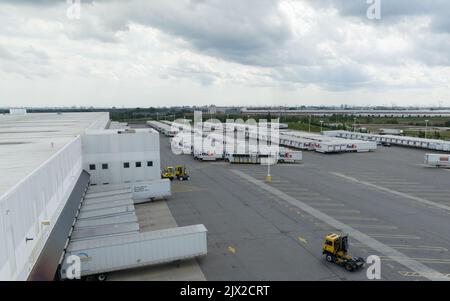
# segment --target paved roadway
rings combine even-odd
[[[197,260],[207,280],[367,280],[365,270],[352,273],[347,272],[341,267],[325,262],[321,254],[321,243],[328,232],[343,230],[350,233],[350,252],[356,256],[380,255],[382,259],[381,275],[383,280],[421,280],[434,279],[436,273],[441,273],[450,278],[450,171],[422,166],[425,151],[398,147],[381,147],[374,153],[323,154],[304,152],[304,163],[295,165],[283,164],[271,167],[273,182],[269,185],[264,183],[267,167],[256,165],[233,165],[223,162],[198,162],[188,155],[175,156],[170,150],[169,140],[161,136],[161,165],[185,164],[193,178],[188,182],[172,182],[173,195],[167,204],[179,226],[204,223],[208,230],[208,256]]]

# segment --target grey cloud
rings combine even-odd
[[[313,21],[315,28],[300,38],[295,36],[289,23],[279,7],[279,1],[265,0],[211,0],[171,1],[167,0],[93,1],[82,0],[82,19],[74,22],[61,21],[65,24],[65,33],[69,38],[79,40],[94,39],[102,42],[113,43],[121,42],[116,37],[117,31],[127,31],[130,24],[134,23],[157,29],[172,39],[182,38],[192,51],[243,65],[269,68],[271,77],[275,82],[297,84],[301,85],[310,84],[318,85],[330,90],[342,90],[383,84],[374,80],[364,67],[368,65],[399,65],[408,60],[424,63],[430,65],[450,65],[450,48],[448,36],[450,22],[447,15],[450,10],[450,1],[437,0],[431,2],[416,0],[382,0],[382,21],[377,23],[366,19],[367,0],[305,0],[319,10],[325,7],[335,7],[344,19],[356,25],[361,20],[380,31],[396,27],[399,20],[408,20],[408,16],[429,16],[431,20],[431,32],[427,28],[420,38],[406,29],[405,36],[412,39],[412,49],[402,50],[398,52],[387,51],[383,54],[372,53],[370,47],[376,45],[369,37],[364,46],[351,47],[352,41],[345,27],[340,30],[325,20],[321,19]],[[189,77],[205,85],[211,85],[221,79],[221,75],[213,70],[198,68],[185,61],[180,61],[176,66],[166,72],[168,77]],[[18,1],[28,5],[40,5],[67,4],[65,0],[30,1]],[[319,47],[322,42],[331,48],[330,53]],[[339,63],[342,58],[346,63]],[[18,3],[12,0],[7,3]]]
[[[8,50],[4,48],[0,45],[0,58],[3,59],[10,60],[14,59],[14,57]]]
[[[237,0],[225,1],[220,0],[204,1],[189,1],[184,7],[178,2],[162,1],[155,1],[147,2],[143,5],[138,5],[144,3],[137,1],[134,5],[128,4],[128,20],[157,28],[163,31],[187,40],[197,50],[207,54],[246,64],[261,64],[256,55],[281,46],[290,38],[290,30],[277,6],[277,2],[269,0],[255,0],[241,1]]]
[[[277,76],[278,80],[293,83],[300,83],[305,85],[312,84],[324,87],[329,90],[338,91],[363,87],[370,83],[373,84],[373,80],[368,73],[364,71],[364,68],[355,64],[348,64],[350,65],[330,66],[306,66],[294,68],[282,68],[278,69]]]
[[[450,5],[450,1],[446,0],[380,0],[381,8],[381,16],[382,20],[378,23],[390,22],[389,23],[401,21],[405,18],[412,16],[429,16],[432,20],[432,30],[450,33],[450,24],[449,19]],[[367,19],[366,14],[369,5],[366,0],[306,0],[318,8],[323,7],[335,7],[344,16],[350,16],[357,17],[367,22],[373,22]]]

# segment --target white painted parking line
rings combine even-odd
[[[340,173],[335,172],[331,172],[331,174],[332,174],[350,181],[353,182],[377,189],[398,196],[416,201],[417,202],[431,206],[448,211],[450,211],[450,207],[442,204],[438,203],[419,197],[408,194],[395,190],[394,190],[381,186],[368,182],[356,179],[357,178],[350,177]]]
[[[310,196],[306,199],[302,201],[313,203],[324,202],[329,202],[334,201],[331,199],[326,197],[320,196]],[[304,196],[300,195],[293,195],[296,197],[303,198],[301,199],[305,198]]]
[[[323,207],[342,207],[346,206],[344,204],[332,203],[324,203],[320,202],[316,203],[312,202],[304,202],[312,206]]]
[[[423,274],[416,272],[403,271],[399,271],[398,273],[403,276],[408,277],[428,277],[424,274]],[[443,274],[444,276],[450,279],[450,273],[446,274]]]
[[[359,210],[347,209],[321,209],[321,210],[326,212],[341,213],[346,213],[359,214],[360,212]]]
[[[393,181],[383,181],[373,180],[371,181],[377,184],[388,184],[394,186],[416,186],[421,184],[417,182],[411,182]]]
[[[379,220],[377,218],[369,217],[351,216],[335,216],[336,219],[341,220],[361,221],[375,221]]]
[[[274,187],[278,189],[282,189],[283,191],[296,192],[307,194],[316,195],[320,195],[320,193],[312,192],[311,192],[307,189],[292,187],[285,187],[277,185],[271,185]]]
[[[437,246],[422,246],[406,245],[386,244],[389,246],[396,249],[409,250],[420,251],[424,251],[443,252],[448,252],[448,249],[443,247]],[[367,247],[366,245],[359,243],[349,243],[357,247]]]
[[[296,199],[291,196],[252,177],[239,170],[230,170],[238,176],[263,189],[269,193],[275,195],[292,205],[295,206],[309,214],[333,227],[340,229],[344,232],[349,234],[353,238],[360,242],[365,244],[372,249],[392,259],[413,271],[429,275],[427,278],[431,280],[444,280],[445,278],[439,273],[433,269],[417,261],[410,258],[397,250],[387,246],[372,237],[357,230],[342,222],[341,222],[319,210],[312,207],[307,204]]]
[[[355,228],[369,229],[373,229],[392,230],[396,230],[399,228],[395,226],[385,225],[370,225],[352,224],[348,224],[348,226]],[[317,225],[322,226],[327,225],[324,223],[316,223]]]
[[[398,227],[390,225],[377,225],[359,224],[351,224],[349,225],[355,228],[359,228],[374,229],[381,229],[390,230],[394,230],[398,229]]]
[[[447,198],[445,199],[450,200],[450,192],[446,193],[448,192],[423,192],[415,191],[410,193],[415,193],[413,194],[422,196],[421,195],[433,197],[439,198],[439,197],[443,198]],[[408,193],[407,191],[406,193]]]
[[[433,193],[440,194],[447,194],[447,196],[450,192],[450,191],[440,190],[436,188],[412,187],[402,187],[401,190],[405,192],[425,193],[430,194],[435,194]]]
[[[371,233],[367,235],[369,235],[372,237],[380,238],[401,239],[409,239],[420,240],[421,238],[421,237],[414,235],[393,234],[379,233]]]
[[[410,258],[418,262],[424,263],[437,264],[450,264],[450,259],[431,258]],[[382,256],[380,256],[381,261],[382,260],[395,261],[401,260],[403,259],[397,258],[393,258]]]

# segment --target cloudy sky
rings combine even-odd
[[[450,0],[381,0],[381,20],[367,18],[368,0],[149,0],[81,0],[80,19],[73,5],[64,0],[0,0],[0,106],[65,106],[80,105],[134,107],[205,104],[228,105],[304,105],[321,104],[450,106]]]

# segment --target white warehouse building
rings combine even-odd
[[[166,191],[158,195],[170,194],[170,184],[160,179],[159,133],[151,129],[131,130],[108,129],[110,121],[109,113],[97,112],[93,113],[46,113],[19,115],[0,115],[0,280],[50,280],[54,277],[69,236],[82,198],[90,185],[111,185],[128,183],[141,186],[147,184],[151,187],[154,182],[163,183]],[[140,198],[153,198],[152,190],[139,188]]]

